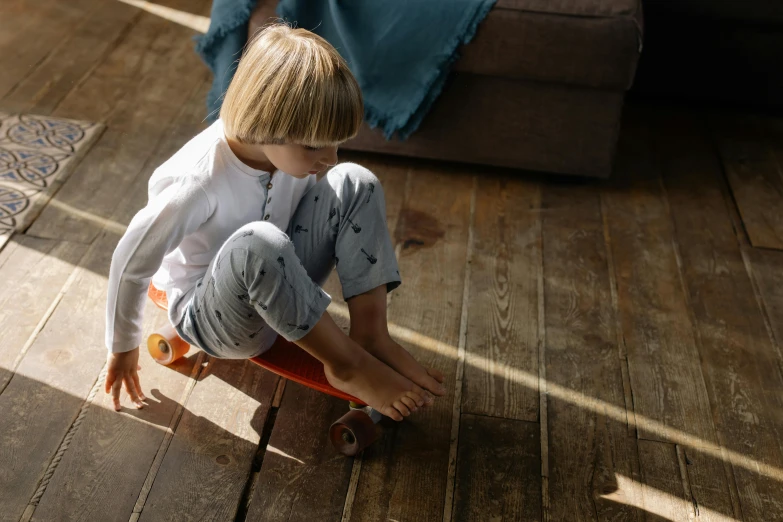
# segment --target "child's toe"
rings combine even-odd
[[[445,378],[442,372],[434,368],[426,368],[427,373],[439,383],[443,383]]]
[[[416,401],[412,398],[408,396],[403,396],[400,400],[402,403],[406,405],[411,412],[415,412],[418,408]]]
[[[403,403],[399,400],[394,402],[394,406],[400,413],[401,414],[406,417],[410,415],[410,411],[408,407]]]
[[[398,422],[402,421],[403,417],[397,409],[393,406],[387,406],[381,409],[381,413],[386,416]]]

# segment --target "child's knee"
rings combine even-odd
[[[271,223],[264,221],[254,221],[241,227],[229,238],[228,242],[231,248],[246,248],[256,253],[267,253],[280,252],[292,246],[289,237],[277,227]]]
[[[378,196],[382,196],[382,188],[380,182],[375,174],[365,167],[355,163],[346,162],[337,165],[329,171],[328,175],[336,177],[342,182],[343,187],[350,187],[351,192],[358,194],[374,194]]]

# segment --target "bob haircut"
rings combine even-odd
[[[249,43],[226,93],[220,112],[226,136],[246,144],[275,144],[294,143],[315,148],[337,145],[355,136],[358,132],[363,120],[363,102],[360,87],[344,60],[331,44],[318,35],[301,28],[295,29],[285,24],[277,23],[262,29]]]

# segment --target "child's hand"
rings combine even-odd
[[[105,384],[105,393],[112,392],[115,411],[120,411],[120,389],[124,381],[125,389],[132,401],[138,409],[143,408],[146,397],[143,393],[141,388],[137,371],[142,368],[138,365],[139,353],[139,348],[137,347],[130,351],[122,353],[109,353],[107,361],[108,367]]]

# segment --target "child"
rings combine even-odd
[[[385,294],[400,285],[398,268],[386,223],[384,193],[376,177],[364,167],[349,163],[337,164],[337,145],[356,135],[364,117],[360,87],[335,49],[321,38],[305,30],[276,24],[260,32],[249,45],[225,96],[219,119],[158,168],[149,180],[149,204],[134,217],[112,256],[108,288],[106,344],[109,351],[105,392],[112,391],[115,410],[119,411],[119,392],[122,384],[138,409],[145,398],[137,375],[143,306],[149,281],[167,293],[170,321],[184,340],[213,356],[236,359],[253,357],[270,348],[279,333],[323,362],[327,378],[334,387],[355,396],[397,422],[444,393],[442,373],[424,368],[387,333]],[[336,265],[350,314],[350,334],[346,336],[325,311],[331,299],[320,287]]]

